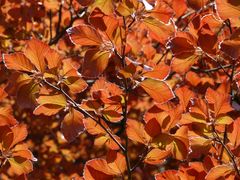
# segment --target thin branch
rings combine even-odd
[[[158,65],[167,54],[169,53],[170,49],[167,49],[162,55],[161,57],[156,64]]]
[[[140,157],[135,165],[131,168],[131,172],[133,172],[143,161],[150,150],[149,151],[148,146],[146,146],[143,151],[141,155],[138,157]]]
[[[56,86],[52,84],[45,79],[43,79],[43,82],[54,89],[61,93],[71,102],[74,107],[75,108],[80,112],[86,116],[89,117],[101,126],[104,130],[112,139],[120,148],[123,152],[124,153],[126,152],[125,148],[122,145],[113,135],[105,126],[100,123],[99,123],[98,119],[93,116],[88,112],[80,107],[64,90],[59,87]]]
[[[127,29],[126,20],[124,16],[122,17],[123,19],[124,35],[124,38],[123,36],[121,28],[120,27],[121,42],[121,52],[122,50],[121,55],[122,53],[121,57],[122,67],[124,68],[126,66],[125,57],[126,44],[127,42],[126,43],[127,39]]]
[[[126,93],[124,97],[124,105],[122,106],[123,116],[122,124],[124,125],[122,125],[123,129],[127,130],[126,129],[127,113],[128,113],[127,111],[128,97],[128,93],[127,88],[128,90],[127,84],[125,84]],[[125,156],[127,167],[128,175],[128,179],[130,180],[132,179],[131,174],[131,168],[130,159],[128,153],[128,138],[127,133],[126,136],[125,140],[126,142],[125,147],[126,151],[125,152]],[[126,131],[124,132],[126,133]]]
[[[225,125],[224,130],[223,143],[224,144],[226,144],[227,138],[227,125]],[[219,160],[221,164],[222,163],[222,159],[224,150],[224,148],[222,145],[221,151],[219,156]]]
[[[56,44],[65,34],[67,29],[71,27],[73,25],[74,21],[75,21],[81,17],[83,17],[87,9],[87,7],[83,7],[85,8],[81,9],[79,13],[81,16],[77,15],[73,17],[71,15],[71,19],[69,24],[58,33],[57,33],[53,39],[47,44],[51,45]]]
[[[216,139],[222,146],[226,151],[229,157],[232,161],[234,168],[237,173],[237,176],[240,177],[240,172],[238,168],[237,164],[235,160],[235,157],[225,144],[226,143],[223,143],[216,130],[214,125],[212,123],[212,127],[214,135]]]
[[[63,4],[61,1],[60,6],[58,12],[58,21],[56,29],[56,33],[57,35],[60,31],[60,27],[62,19],[62,12]]]
[[[49,14],[49,22],[50,24],[49,23],[50,33],[50,42],[52,39],[52,11],[50,9]]]
[[[136,20],[136,17],[133,17],[132,20],[128,26],[127,25],[128,29],[133,25],[133,24]]]
[[[207,53],[205,53],[207,57],[208,57],[218,64],[225,74],[230,78],[231,78],[231,74],[230,76],[229,74],[225,69],[223,65],[217,60]]]
[[[192,68],[191,66],[191,70],[197,72],[201,72],[205,73],[214,72],[219,70],[223,68],[225,69],[230,68],[233,66],[231,65],[226,65],[222,66],[223,67],[219,66],[214,68],[208,69],[204,69],[198,68],[193,66]]]
[[[177,19],[176,23],[178,23],[182,20],[185,19],[194,14],[199,14],[208,9],[209,8],[214,6],[214,2],[212,2],[208,4],[199,9],[200,10],[191,11],[185,14]],[[190,18],[187,23],[183,28],[182,31],[183,31],[187,28],[189,24],[193,19],[195,16],[194,16]]]

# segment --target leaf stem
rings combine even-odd
[[[93,116],[88,112],[80,107],[66,92],[62,89],[61,88],[54,85],[49,82],[44,78],[43,77],[43,82],[46,84],[59,92],[60,92],[73,104],[74,108],[75,108],[80,112],[86,116],[89,117],[101,126],[104,130],[112,139],[119,147],[122,151],[124,154],[126,151],[126,150],[120,142],[118,142],[118,141],[109,130],[105,126],[100,123],[99,123],[98,119]]]

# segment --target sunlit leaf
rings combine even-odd
[[[151,37],[158,41],[162,43],[165,43],[168,38],[173,35],[174,31],[174,26],[173,28],[172,24],[167,25],[159,21],[158,20],[151,17],[147,17],[149,18],[145,18],[143,22],[145,26],[149,29]]]
[[[171,99],[175,97],[172,91],[168,85],[163,81],[160,81],[152,79],[146,79],[140,83],[140,85],[155,101],[159,103],[163,103],[170,100]]]
[[[162,163],[170,154],[170,152],[169,151],[161,150],[157,148],[155,148],[151,150],[146,156],[144,160],[144,162],[149,164],[156,165]]]
[[[223,20],[230,19],[232,24],[239,26],[240,24],[240,2],[238,1],[221,0],[216,0],[217,10],[219,15]]]
[[[67,32],[69,35],[73,43],[77,45],[95,46],[99,46],[103,41],[100,35],[93,27],[86,25],[82,24],[68,29]]]
[[[46,68],[45,56],[48,51],[50,50],[49,46],[42,42],[42,41],[33,38],[27,42],[26,48],[24,52],[24,54],[31,62],[37,69],[37,70],[41,72],[45,72]]]
[[[140,122],[136,121],[137,120],[128,119],[127,122],[127,127],[126,131],[128,136],[128,138],[132,140],[140,143],[148,145],[146,144],[148,144],[150,140],[150,136],[148,135],[144,129],[144,125]]]
[[[210,180],[214,179],[223,178],[225,179],[226,176],[234,172],[235,171],[233,167],[231,165],[227,165],[223,164],[225,165],[219,165],[214,167],[210,170],[205,178],[206,180]]]
[[[5,54],[3,60],[4,58],[4,62],[7,68],[10,69],[21,71],[31,72],[31,71],[35,70],[35,67],[34,66],[28,58],[22,53],[15,53],[13,54]]]
[[[89,50],[88,50],[85,55],[84,57],[84,61],[82,69],[82,75],[86,77],[96,77],[103,73],[103,72],[107,67],[109,61],[110,55],[111,54],[107,51]]]

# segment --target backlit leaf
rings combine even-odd
[[[147,155],[144,160],[144,162],[149,164],[156,165],[162,163],[170,154],[170,152],[169,151],[161,150],[157,148],[155,148],[151,150]]]
[[[225,179],[226,176],[234,172],[235,171],[233,167],[231,165],[227,165],[223,164],[225,165],[219,165],[212,168],[208,173],[205,178],[207,180],[217,179],[221,178]]]
[[[109,61],[110,55],[111,54],[107,51],[89,50],[88,50],[85,55],[84,57],[84,61],[82,69],[82,75],[86,77],[92,77],[90,78],[96,77],[103,73],[103,72],[107,67]]]
[[[216,0],[217,10],[220,17],[224,20],[229,19],[231,20],[231,24],[238,26],[240,25],[240,2],[238,1],[221,0]]]
[[[164,44],[170,36],[172,36],[174,32],[174,28],[172,24],[167,25],[159,21],[158,20],[151,17],[146,17],[143,22],[145,26],[149,29],[151,37],[156,40]]]
[[[140,85],[155,101],[159,103],[163,103],[170,100],[171,99],[175,97],[172,91],[168,85],[163,81],[156,80],[152,79],[146,79],[140,83]]]
[[[69,113],[65,116],[61,124],[61,130],[65,138],[68,142],[72,142],[78,135],[82,133],[84,129],[83,122],[83,118],[84,118],[83,114],[78,111],[74,109],[70,109]]]
[[[28,58],[22,53],[16,53],[12,54],[5,54],[3,59],[4,59],[5,64],[8,69],[11,69],[19,71],[25,71],[30,72],[36,69],[35,68],[34,66]]]
[[[103,41],[99,33],[92,27],[91,26],[82,24],[68,29],[67,32],[69,35],[73,43],[77,45],[94,46],[99,46]]]
[[[140,122],[136,121],[137,120],[128,119],[127,122],[127,127],[126,131],[128,136],[128,138],[132,140],[140,143],[148,145],[146,144],[148,144],[150,140],[150,136],[148,135],[144,129],[144,125]]]
[[[45,56],[46,54],[50,49],[48,45],[37,39],[32,39],[28,41],[25,49],[24,54],[31,62],[37,69],[37,70],[41,72],[45,72],[46,67]]]

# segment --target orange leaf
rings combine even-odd
[[[190,90],[189,89],[187,86],[183,86],[183,87],[178,88],[175,92],[179,99],[180,103],[180,104],[182,107],[183,111],[186,111],[189,103],[192,98],[194,97],[194,93]]]
[[[76,110],[72,108],[71,108],[69,112],[64,118],[61,124],[61,131],[63,134],[65,138],[68,142],[72,142],[78,135],[82,133],[84,129],[83,122],[83,118],[84,118],[83,114]]]
[[[87,162],[84,167],[84,174],[83,172],[84,179],[95,180],[112,180],[113,178],[113,176],[111,172],[111,169],[109,168],[105,159],[103,159],[97,158],[99,159],[94,159],[87,161]]]
[[[156,174],[155,176],[155,180],[167,180],[165,179],[174,180],[180,180],[180,177],[176,174],[179,173],[175,170],[167,170],[161,173]]]
[[[117,150],[119,149],[119,145],[107,134],[105,134],[105,135],[97,137],[96,139],[95,137],[94,145],[102,147],[100,146],[103,146],[105,144],[109,149],[113,150]],[[113,135],[115,139],[119,142],[121,142],[121,140],[118,136],[114,135]]]
[[[47,61],[48,67],[50,69],[58,67],[60,65],[62,57],[61,56],[58,52],[52,49],[48,49],[50,50],[47,52],[45,56]]]
[[[163,63],[162,63],[158,65],[155,65],[153,68],[153,70],[144,72],[142,74],[144,77],[151,78],[155,79],[164,80],[166,79],[170,72],[170,67],[167,65]]]
[[[194,54],[195,50],[195,47],[194,47],[196,43],[194,42],[196,41],[193,36],[189,33],[185,32],[178,32],[176,36],[172,40],[171,38],[170,44],[171,50],[174,56],[177,57],[178,57],[190,54]]]
[[[146,156],[144,160],[144,162],[149,164],[156,165],[161,163],[170,155],[170,151],[163,150],[157,149],[159,148],[155,148],[151,150]]]
[[[8,160],[10,164],[10,170],[14,172],[14,174],[19,175],[24,174],[22,173],[26,174],[31,173],[29,172],[33,171],[33,166],[31,161],[27,160],[26,159],[19,156],[13,158],[9,158]]]
[[[230,104],[230,98],[228,94],[227,93],[229,92],[224,92],[214,91],[213,89],[209,88],[208,87],[205,97],[209,104],[211,104],[213,106],[212,109],[210,105],[210,107],[214,112],[215,113],[215,117],[217,117],[221,115],[223,115],[233,110],[233,109]]]
[[[194,9],[197,10],[198,10],[204,7],[208,1],[209,0],[187,0],[189,6]]]
[[[111,168],[113,173],[118,175],[122,175],[126,169],[127,168],[126,164],[126,160],[124,156],[120,153],[116,151],[109,151],[107,154],[106,160],[108,164],[109,167]]]
[[[92,50],[88,50],[85,54],[84,59],[84,61],[82,69],[82,75],[86,77],[92,77],[90,78],[96,77],[103,73],[103,71],[107,68],[110,56],[110,53],[107,51]]]
[[[146,79],[140,83],[140,85],[155,101],[159,103],[163,103],[166,102],[175,97],[172,91],[168,85],[163,81],[160,81],[152,79]]]
[[[233,58],[234,59],[236,59],[240,57],[240,30],[239,28],[231,35],[230,39],[224,40],[220,45],[220,49],[229,56]]]
[[[103,41],[100,35],[93,27],[86,25],[82,24],[68,29],[67,32],[69,35],[72,42],[77,45],[94,46],[100,46]]]
[[[9,107],[0,107],[0,126],[8,125],[12,126],[10,125],[16,125],[18,123],[16,119],[12,116],[12,109]]]
[[[171,63],[172,70],[178,73],[183,74],[187,72],[188,72],[192,65],[194,65],[198,60],[198,56],[199,55],[190,53],[187,55],[176,57],[174,57]]]
[[[92,135],[105,135],[106,133],[104,129],[96,122],[90,118],[85,118],[87,119],[83,119],[84,126],[87,132]],[[105,121],[101,121],[102,124],[107,128],[107,127],[106,123],[103,122]]]
[[[108,98],[114,96],[118,96],[122,94],[123,94],[123,90],[122,89],[121,90],[119,86],[114,83],[108,82],[105,78],[101,77],[99,79],[95,81],[95,82],[92,86],[90,92],[91,95],[94,99],[94,95],[96,92],[103,91],[105,96],[100,98]]]
[[[174,12],[172,8],[164,1],[156,1],[156,3],[154,9],[149,12],[150,16],[151,16],[160,20],[161,21],[165,23],[168,23],[169,19],[174,15]]]
[[[0,87],[0,103],[6,96],[7,98],[7,93],[5,92],[3,88]],[[1,111],[0,110],[0,112],[1,112]]]
[[[235,172],[234,168],[230,165],[225,165],[226,164],[222,165],[219,165],[212,168],[208,173],[205,178],[207,180],[219,179],[221,178],[225,179],[226,176],[230,175],[230,174]]]
[[[168,25],[167,25],[156,19],[151,17],[148,17],[143,20],[144,25],[148,28],[150,32],[150,36],[154,39],[164,44],[168,39],[169,38],[173,35],[174,31],[174,28],[172,24]]]
[[[234,147],[236,147],[240,146],[240,118],[236,118],[238,119],[234,120],[234,123],[230,126],[230,130],[228,131],[230,131],[228,135],[228,137],[231,143]]]
[[[82,78],[74,76],[70,76],[72,77],[69,77],[65,79],[64,79],[63,83],[67,85],[71,93],[72,92],[74,94],[83,92],[88,86],[88,85]]]
[[[129,119],[128,118],[126,125],[127,123],[127,128],[126,130],[128,138],[132,140],[146,145],[148,144],[150,140],[150,136],[148,135],[144,129],[144,125],[140,122],[135,120]]]
[[[28,133],[27,134],[27,129],[26,125],[22,124],[20,124],[18,125],[11,128],[13,129],[11,129],[13,133],[13,140],[11,145],[10,148],[19,143],[20,142],[21,142],[26,138]]]
[[[109,179],[109,180],[113,179],[113,176],[122,176],[122,175],[126,169],[126,163],[125,159],[123,155],[115,151],[109,151],[107,155],[106,160],[104,159],[94,159],[89,161],[85,164],[84,171],[84,177],[85,179],[98,180]]]
[[[145,130],[147,133],[148,134],[152,137],[154,137],[160,134],[161,132],[161,126],[158,121],[157,119],[153,118],[154,119],[150,119],[149,122],[148,120],[145,126]]]
[[[67,102],[65,96],[61,94],[57,94],[59,95],[51,95],[43,96],[43,95],[38,98],[37,101],[40,105],[37,107],[35,109],[33,113],[36,115],[43,114],[48,116],[53,115],[57,113],[67,105]]]
[[[24,53],[24,54],[31,62],[40,72],[45,72],[46,67],[45,58],[46,53],[50,50],[50,47],[46,44],[37,39],[32,39],[28,41],[27,40],[27,45],[25,50]]]
[[[114,10],[114,8],[113,1],[111,0],[103,0],[105,1],[101,0],[94,0],[96,1],[92,4],[92,8],[94,8],[92,9],[99,8],[104,14],[109,15],[113,14]]]
[[[203,156],[201,155],[207,155],[209,151],[212,146],[212,140],[210,139],[206,139],[202,137],[198,136],[194,137],[191,137],[190,140],[191,151],[192,150],[190,153],[190,157],[193,158],[199,158]]]
[[[190,124],[194,122],[197,123],[201,123],[206,124],[208,119],[209,119],[208,113],[208,109],[206,104],[204,100],[200,99],[196,99],[194,102],[194,106],[190,108],[190,113],[182,114],[182,117],[180,121],[181,124]]]
[[[182,160],[187,158],[189,151],[189,147],[188,132],[188,128],[185,126],[181,126],[177,131],[174,136],[173,146],[172,149],[172,153],[175,159]]]
[[[36,69],[35,68],[35,67],[27,57],[22,53],[16,53],[12,54],[8,54],[10,55],[4,54],[3,59],[5,64],[8,69],[11,69],[19,71],[23,71],[30,72]]]
[[[235,26],[240,26],[240,2],[238,1],[221,0],[216,0],[216,5],[219,16],[224,20],[229,19],[231,20],[231,24],[233,24]]]

